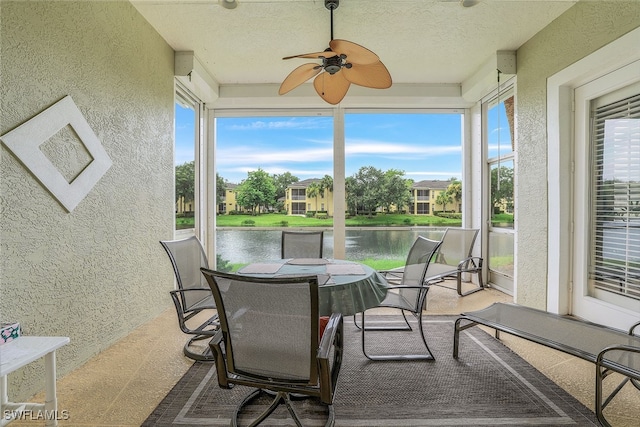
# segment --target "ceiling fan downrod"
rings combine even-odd
[[[351,68],[352,64],[345,62],[346,55],[342,54],[327,58],[323,58],[323,64],[322,68],[327,72],[332,75],[339,71],[342,67]],[[325,0],[325,7],[330,10],[330,24],[331,40],[334,40],[333,23],[333,11],[338,8],[339,4],[339,0]],[[325,50],[330,51],[330,47]]]
[[[325,0],[325,7],[330,10],[330,14],[331,18],[330,17],[330,22],[331,40],[333,40],[334,39],[333,34],[333,12],[339,5],[339,0]]]

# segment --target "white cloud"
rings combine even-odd
[[[380,155],[387,154],[396,155],[411,154],[413,159],[415,155],[435,156],[438,155],[447,155],[461,152],[461,146],[433,145],[422,145],[387,142],[372,140],[358,140],[350,140],[346,142],[345,147],[346,155]]]
[[[268,152],[258,152],[250,147],[234,147],[227,149],[222,149],[218,151],[218,157],[223,162],[227,164],[241,164],[245,165],[252,164],[265,164],[291,162],[298,163],[302,163],[312,161],[331,161],[333,157],[332,149],[328,148],[324,149],[296,149],[298,150],[282,149],[276,147],[272,150]]]
[[[315,120],[314,118],[292,118],[292,119],[276,121],[269,121],[257,120],[244,125],[232,125],[226,126],[226,129],[235,130],[267,130],[272,129],[272,130],[295,129],[319,129],[326,128],[326,124],[322,121]]]

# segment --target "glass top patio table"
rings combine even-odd
[[[263,277],[280,277],[310,275],[317,275],[319,287],[319,310],[321,315],[329,315],[334,312],[338,312],[346,316],[361,312],[369,308],[376,307],[386,296],[388,285],[384,277],[372,268],[366,265],[350,261],[320,258],[295,258],[293,259],[283,259],[250,264],[240,269],[238,273],[243,275]]]

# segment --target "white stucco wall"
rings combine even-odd
[[[168,291],[174,286],[170,266],[158,240],[173,237],[173,51],[127,1],[87,1],[67,2],[2,0],[0,7],[1,30],[0,135],[13,129],[66,96],[70,94],[114,163],[85,199],[70,214],[49,194],[5,147],[1,147],[0,178],[0,247],[1,251],[0,294],[0,321],[20,321],[25,335],[69,335],[72,343],[58,351],[58,374],[64,375],[171,305]],[[83,155],[77,156],[78,143],[71,138],[56,137],[43,147],[51,161],[69,173],[84,165]],[[35,363],[9,377],[12,399],[26,398],[42,389],[42,363]]]
[[[547,153],[546,88],[547,78],[640,25],[640,1],[583,0],[575,5],[525,44],[517,51],[517,112],[518,120],[517,157],[516,169],[519,176],[516,191],[517,239],[516,248],[517,260],[516,279],[518,303],[542,309],[546,309],[547,275],[547,202]]]

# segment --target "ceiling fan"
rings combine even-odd
[[[339,0],[325,0],[325,7],[331,11],[331,40],[328,48],[321,52],[296,55],[283,58],[285,60],[295,58],[310,58],[321,59],[323,63],[306,63],[293,70],[282,83],[278,94],[283,95],[315,76],[313,83],[315,89],[322,99],[331,104],[338,104],[345,96],[351,84],[372,88],[384,89],[390,87],[393,81],[387,69],[375,53],[360,45],[346,40],[333,39],[333,11],[339,6]]]

